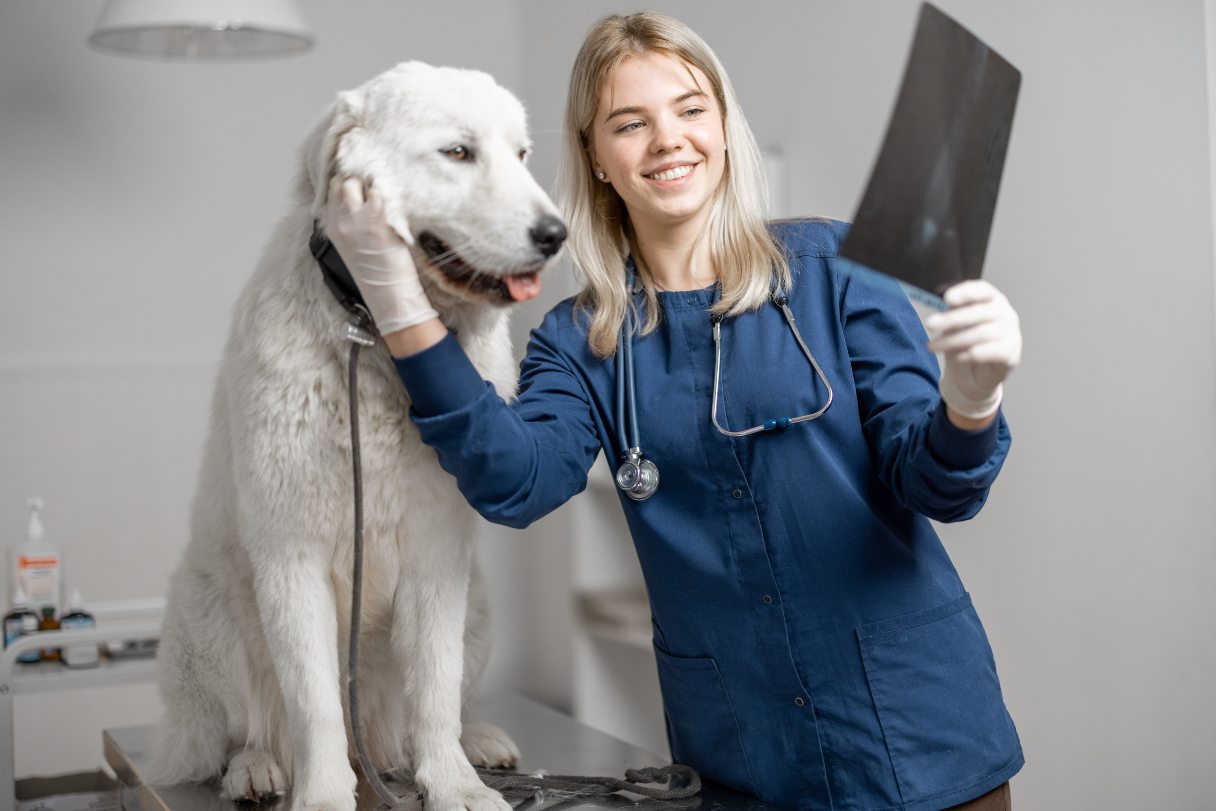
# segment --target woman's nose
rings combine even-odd
[[[652,131],[652,151],[659,153],[671,151],[680,147],[684,144],[685,140],[678,121],[665,118],[655,122]]]

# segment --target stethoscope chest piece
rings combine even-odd
[[[659,484],[659,473],[656,465],[649,460],[642,457],[639,448],[630,448],[626,459],[618,468],[615,478],[617,486],[628,496],[635,501],[646,500],[656,492]]]

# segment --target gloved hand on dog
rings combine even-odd
[[[399,234],[384,220],[382,199],[375,188],[366,188],[362,179],[334,177],[328,190],[326,235],[337,250],[355,282],[381,335],[387,335],[438,317],[423,289],[407,243],[413,244],[412,234]]]
[[[943,297],[950,310],[930,316],[925,325],[931,336],[930,350],[945,354],[939,387],[942,400],[957,413],[972,419],[983,419],[995,414],[1001,402],[1004,378],[1020,363],[1022,340],[1018,315],[1008,300],[996,287],[984,280],[973,280],[960,283],[948,289]]]

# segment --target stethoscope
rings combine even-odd
[[[627,305],[618,340],[615,371],[616,379],[616,418],[619,446],[623,449],[622,460],[615,477],[617,486],[634,501],[643,501],[655,493],[659,484],[659,472],[655,463],[644,457],[640,445],[636,400],[636,382],[633,363],[633,323],[631,301]],[[809,361],[814,371],[827,390],[827,400],[819,410],[801,416],[770,418],[757,425],[735,432],[721,426],[717,415],[721,369],[721,316],[712,316],[715,353],[711,413],[711,421],[716,430],[727,437],[742,437],[757,433],[785,429],[792,425],[822,417],[834,400],[834,391],[822,369],[801,336],[785,294],[775,290],[769,298],[782,312],[800,348]],[[633,289],[631,272],[628,289]]]

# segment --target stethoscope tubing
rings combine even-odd
[[[827,389],[828,397],[823,406],[815,412],[795,417],[785,417],[767,420],[763,423],[740,431],[734,431],[724,428],[719,424],[717,416],[721,361],[721,318],[715,317],[713,321],[713,337],[715,348],[715,355],[711,413],[711,423],[721,433],[730,437],[741,437],[776,429],[816,419],[824,414],[833,402],[835,392],[822,369],[802,338],[796,326],[794,317],[784,296],[773,295],[773,301],[781,310],[801,350],[808,359],[815,373]]]
[[[617,351],[617,361],[618,365],[615,382],[615,413],[617,417],[617,434],[621,457],[625,456],[629,448],[626,437],[627,426],[624,425],[624,418],[626,411],[625,402],[626,396],[625,392],[626,384],[625,375],[622,368],[624,364],[625,327],[624,324],[618,334]]]
[[[636,384],[633,360],[633,319],[628,313],[626,324],[629,331],[629,338],[626,342],[625,353],[626,374],[629,384],[627,402],[629,410],[630,430],[630,449],[640,449],[639,426],[637,411]]]
[[[640,432],[637,415],[636,390],[633,361],[633,324],[631,314],[627,303],[623,324],[618,337],[618,354],[619,362],[623,367],[616,376],[616,406],[618,439],[622,457],[627,456],[630,450],[640,449]],[[624,419],[627,412],[628,420]]]

